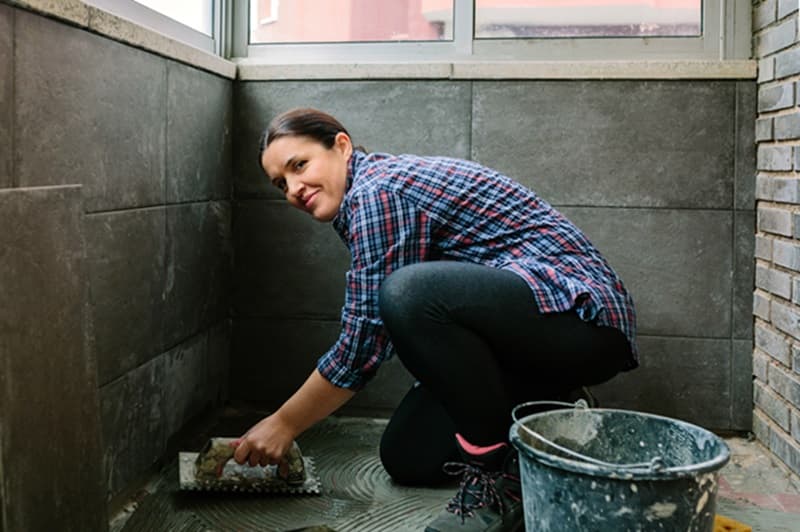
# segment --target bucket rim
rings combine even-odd
[[[532,414],[516,420],[510,428],[509,439],[513,446],[522,454],[546,465],[592,476],[597,476],[627,479],[639,479],[643,480],[687,477],[715,471],[723,467],[730,460],[730,450],[727,444],[722,438],[705,428],[686,421],[656,414],[624,409],[596,408],[574,408],[558,408]],[[670,467],[656,470],[644,469],[613,469],[588,462],[557,456],[533,447],[521,439],[518,426],[531,419],[545,417],[574,412],[620,413],[665,421],[703,432],[720,444],[720,451],[718,455],[708,460],[690,465]]]

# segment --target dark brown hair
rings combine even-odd
[[[324,112],[311,108],[296,108],[285,112],[274,118],[262,135],[259,144],[259,164],[263,153],[271,143],[279,138],[289,136],[308,137],[320,143],[328,149],[332,148],[335,142],[336,135],[341,132],[351,136],[344,126],[334,117]],[[354,148],[366,151],[362,147],[357,146]]]

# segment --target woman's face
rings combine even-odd
[[[291,205],[308,213],[317,220],[324,222],[331,221],[337,214],[345,194],[348,162],[352,152],[352,144],[347,134],[341,132],[336,135],[334,145],[329,149],[310,137],[300,136],[285,136],[274,140],[262,154],[261,164],[272,184],[282,190]]]

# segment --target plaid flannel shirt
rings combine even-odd
[[[629,339],[632,352],[631,369],[639,364],[635,338],[635,314],[633,302],[618,276],[579,229],[528,188],[497,172],[470,161],[441,157],[423,157],[354,151],[348,171],[346,194],[332,225],[351,252],[352,262],[346,277],[346,295],[341,317],[342,329],[338,340],[318,361],[317,368],[323,376],[336,386],[358,390],[363,387],[393,350],[378,311],[378,292],[383,279],[401,266],[425,261],[446,260],[470,262],[513,271],[527,281],[541,313],[575,310],[582,319],[618,329]]]

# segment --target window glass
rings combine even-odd
[[[214,0],[134,0],[134,1],[207,35],[213,37],[213,20]]]
[[[599,37],[701,36],[702,0],[475,0],[475,37],[480,39],[493,38],[552,38]]]
[[[250,44],[283,43],[360,42],[404,41],[436,41],[453,40],[453,0],[250,0]]]

